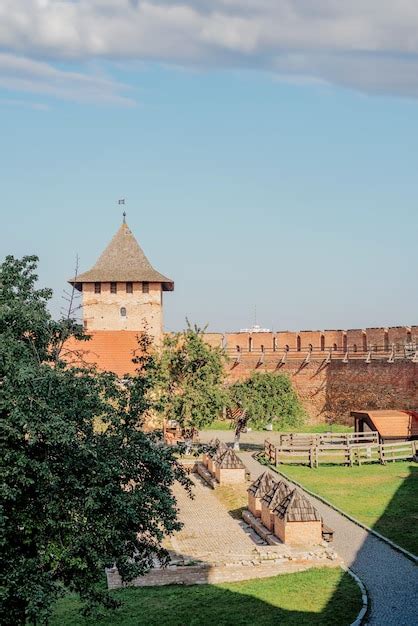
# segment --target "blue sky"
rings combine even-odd
[[[176,290],[165,297],[166,328],[180,330],[186,317],[215,331],[234,330],[253,324],[256,304],[258,323],[273,329],[344,328],[418,323],[418,103],[413,92],[417,85],[406,76],[401,86],[394,68],[393,84],[376,85],[376,67],[365,87],[369,64],[366,58],[360,81],[332,80],[319,69],[301,77],[296,71],[274,72],[260,61],[261,51],[247,53],[248,61],[213,58],[192,63],[162,53],[154,60],[141,51],[126,58],[114,51],[105,59],[88,50],[71,59],[65,51],[37,49],[16,49],[18,39],[3,46],[11,70],[5,72],[0,53],[1,216],[0,254],[38,254],[40,283],[54,287],[53,313],[58,316],[65,279],[73,273],[74,257],[79,254],[81,271],[89,269],[122,221],[117,198],[126,197],[127,220],[154,267],[175,280]]]

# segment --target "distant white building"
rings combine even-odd
[[[270,333],[271,331],[272,330],[265,328],[261,328],[259,325],[255,324],[250,328],[240,329],[239,333]]]

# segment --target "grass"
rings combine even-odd
[[[247,494],[247,490],[250,484],[240,484],[242,483],[234,485],[221,485],[216,488],[214,492],[216,496],[226,508],[231,516],[236,519],[242,519],[242,512],[244,508],[246,508],[248,499]]]
[[[303,572],[241,582],[217,585],[173,586],[141,588],[129,588],[111,593],[123,603],[120,608],[99,620],[82,618],[79,613],[80,603],[73,594],[59,600],[49,626],[142,626],[210,626],[214,624],[222,626],[243,625],[272,626],[278,624],[283,626],[348,625],[353,621],[361,607],[361,597],[359,589],[350,576],[338,568],[320,568]]]
[[[280,467],[286,475],[296,480],[313,492],[322,496],[346,512],[414,554],[418,555],[418,534],[415,530],[418,522],[418,467],[416,463],[399,461],[385,465],[369,464],[358,467],[334,466],[321,466],[316,469],[295,465],[281,465]]]
[[[353,427],[339,424],[333,424],[333,425],[321,423],[322,424],[305,424],[299,427],[275,428],[276,431],[285,432],[321,433],[330,431],[335,432],[353,432]],[[234,429],[229,420],[216,420],[202,430],[209,430],[207,431],[218,430],[226,431]],[[264,429],[253,428],[254,431],[263,431]]]

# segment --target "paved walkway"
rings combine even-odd
[[[194,497],[193,501],[181,486],[175,485],[174,492],[179,508],[179,519],[184,525],[182,529],[171,538],[171,542],[176,552],[185,556],[195,558],[209,562],[214,562],[244,558],[249,559],[257,544],[246,533],[236,520],[231,517],[212,490],[195,477],[193,491]]]
[[[368,624],[375,626],[418,626],[418,566],[383,542],[315,498],[308,496],[320,512],[326,524],[335,530],[334,541],[335,550],[343,558],[345,563],[356,573],[366,586],[371,604],[371,609]],[[250,452],[240,452],[239,454],[254,479],[266,469],[255,460]],[[417,527],[411,528],[411,532],[417,532]],[[231,433],[227,433],[229,442],[231,440]]]

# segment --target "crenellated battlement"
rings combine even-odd
[[[418,325],[412,326],[376,327],[363,329],[333,330],[312,330],[268,332],[256,330],[242,331],[234,333],[206,333],[206,340],[212,345],[220,345],[227,351],[228,355],[238,361],[243,357],[257,356],[261,359],[277,355],[284,361],[288,359],[300,359],[309,361],[311,359],[358,359],[385,358],[389,360],[397,358],[405,358],[418,359]]]

